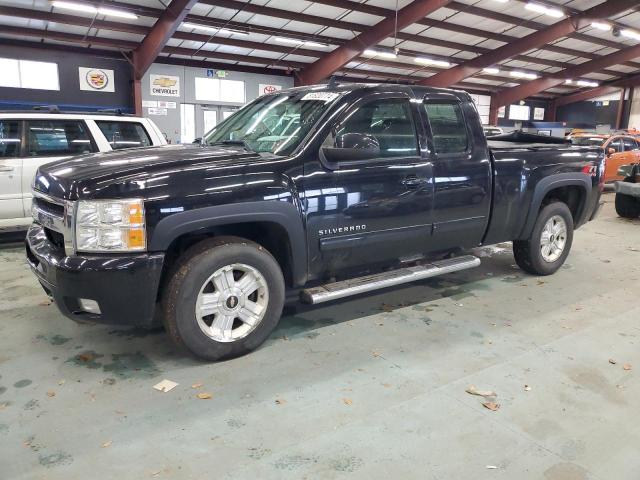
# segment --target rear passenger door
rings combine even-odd
[[[429,127],[434,170],[434,193],[432,250],[447,249],[451,247],[472,247],[480,243],[486,230],[491,206],[492,171],[485,138],[481,129],[479,117],[471,102],[460,102],[456,96],[448,94],[433,94],[424,99],[421,110],[426,117],[426,123]]]
[[[97,151],[97,147],[91,137],[86,123],[82,120],[45,120],[25,120],[25,136],[26,140],[25,153],[22,163],[22,191],[25,216],[29,216],[31,208],[31,186],[37,170],[41,165]]]
[[[96,120],[95,123],[106,138],[112,149],[116,150],[128,148],[147,147],[151,146],[152,142],[149,134],[141,123],[129,121]]]
[[[21,148],[22,142],[21,120],[0,120],[0,220],[11,218],[23,218],[22,188],[21,186],[22,170]]]

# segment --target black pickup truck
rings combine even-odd
[[[574,230],[596,215],[603,186],[604,160],[602,149],[504,140],[488,146],[476,108],[468,94],[459,91],[396,85],[331,85],[295,88],[258,98],[209,132],[199,145],[178,145],[90,155],[41,167],[34,181],[34,220],[26,239],[26,255],[35,275],[63,313],[73,319],[148,327],[162,320],[172,338],[203,359],[219,359],[238,355],[258,347],[276,326],[285,302],[298,300],[314,304],[476,266],[480,259],[460,253],[472,247],[512,240],[516,262],[526,271],[540,276],[554,273],[569,255]]]

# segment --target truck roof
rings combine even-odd
[[[271,95],[281,94],[287,92],[301,92],[318,91],[342,93],[354,92],[360,90],[364,93],[367,92],[402,92],[411,94],[418,97],[423,97],[428,94],[452,94],[462,101],[471,101],[469,94],[460,90],[422,86],[399,84],[393,84],[385,83],[381,84],[363,83],[340,83],[330,82],[326,84],[313,85],[294,87],[275,92]]]

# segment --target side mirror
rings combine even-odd
[[[616,153],[616,152],[615,148],[609,147],[607,150],[607,155],[609,156],[615,153]]]
[[[368,134],[356,133],[348,133],[336,136],[335,147],[323,147],[322,151],[327,160],[331,162],[339,162],[365,160],[377,157],[380,153],[380,145],[376,138]]]
[[[196,137],[192,143],[195,144],[202,144],[202,138],[200,137],[197,138]]]

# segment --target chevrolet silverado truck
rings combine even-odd
[[[89,155],[40,167],[33,182],[33,222],[26,239],[26,254],[34,274],[65,316],[78,320],[148,327],[162,321],[171,337],[199,357],[212,360],[236,356],[257,348],[277,326],[285,302],[321,303],[477,266],[481,260],[465,252],[474,247],[512,240],[516,263],[534,275],[552,275],[565,261],[571,248],[574,230],[597,215],[606,159],[601,148],[530,142],[538,137],[520,134],[487,144],[477,110],[469,95],[460,91],[398,85],[329,84],[281,91],[258,98],[208,132],[199,145],[173,145]]]

